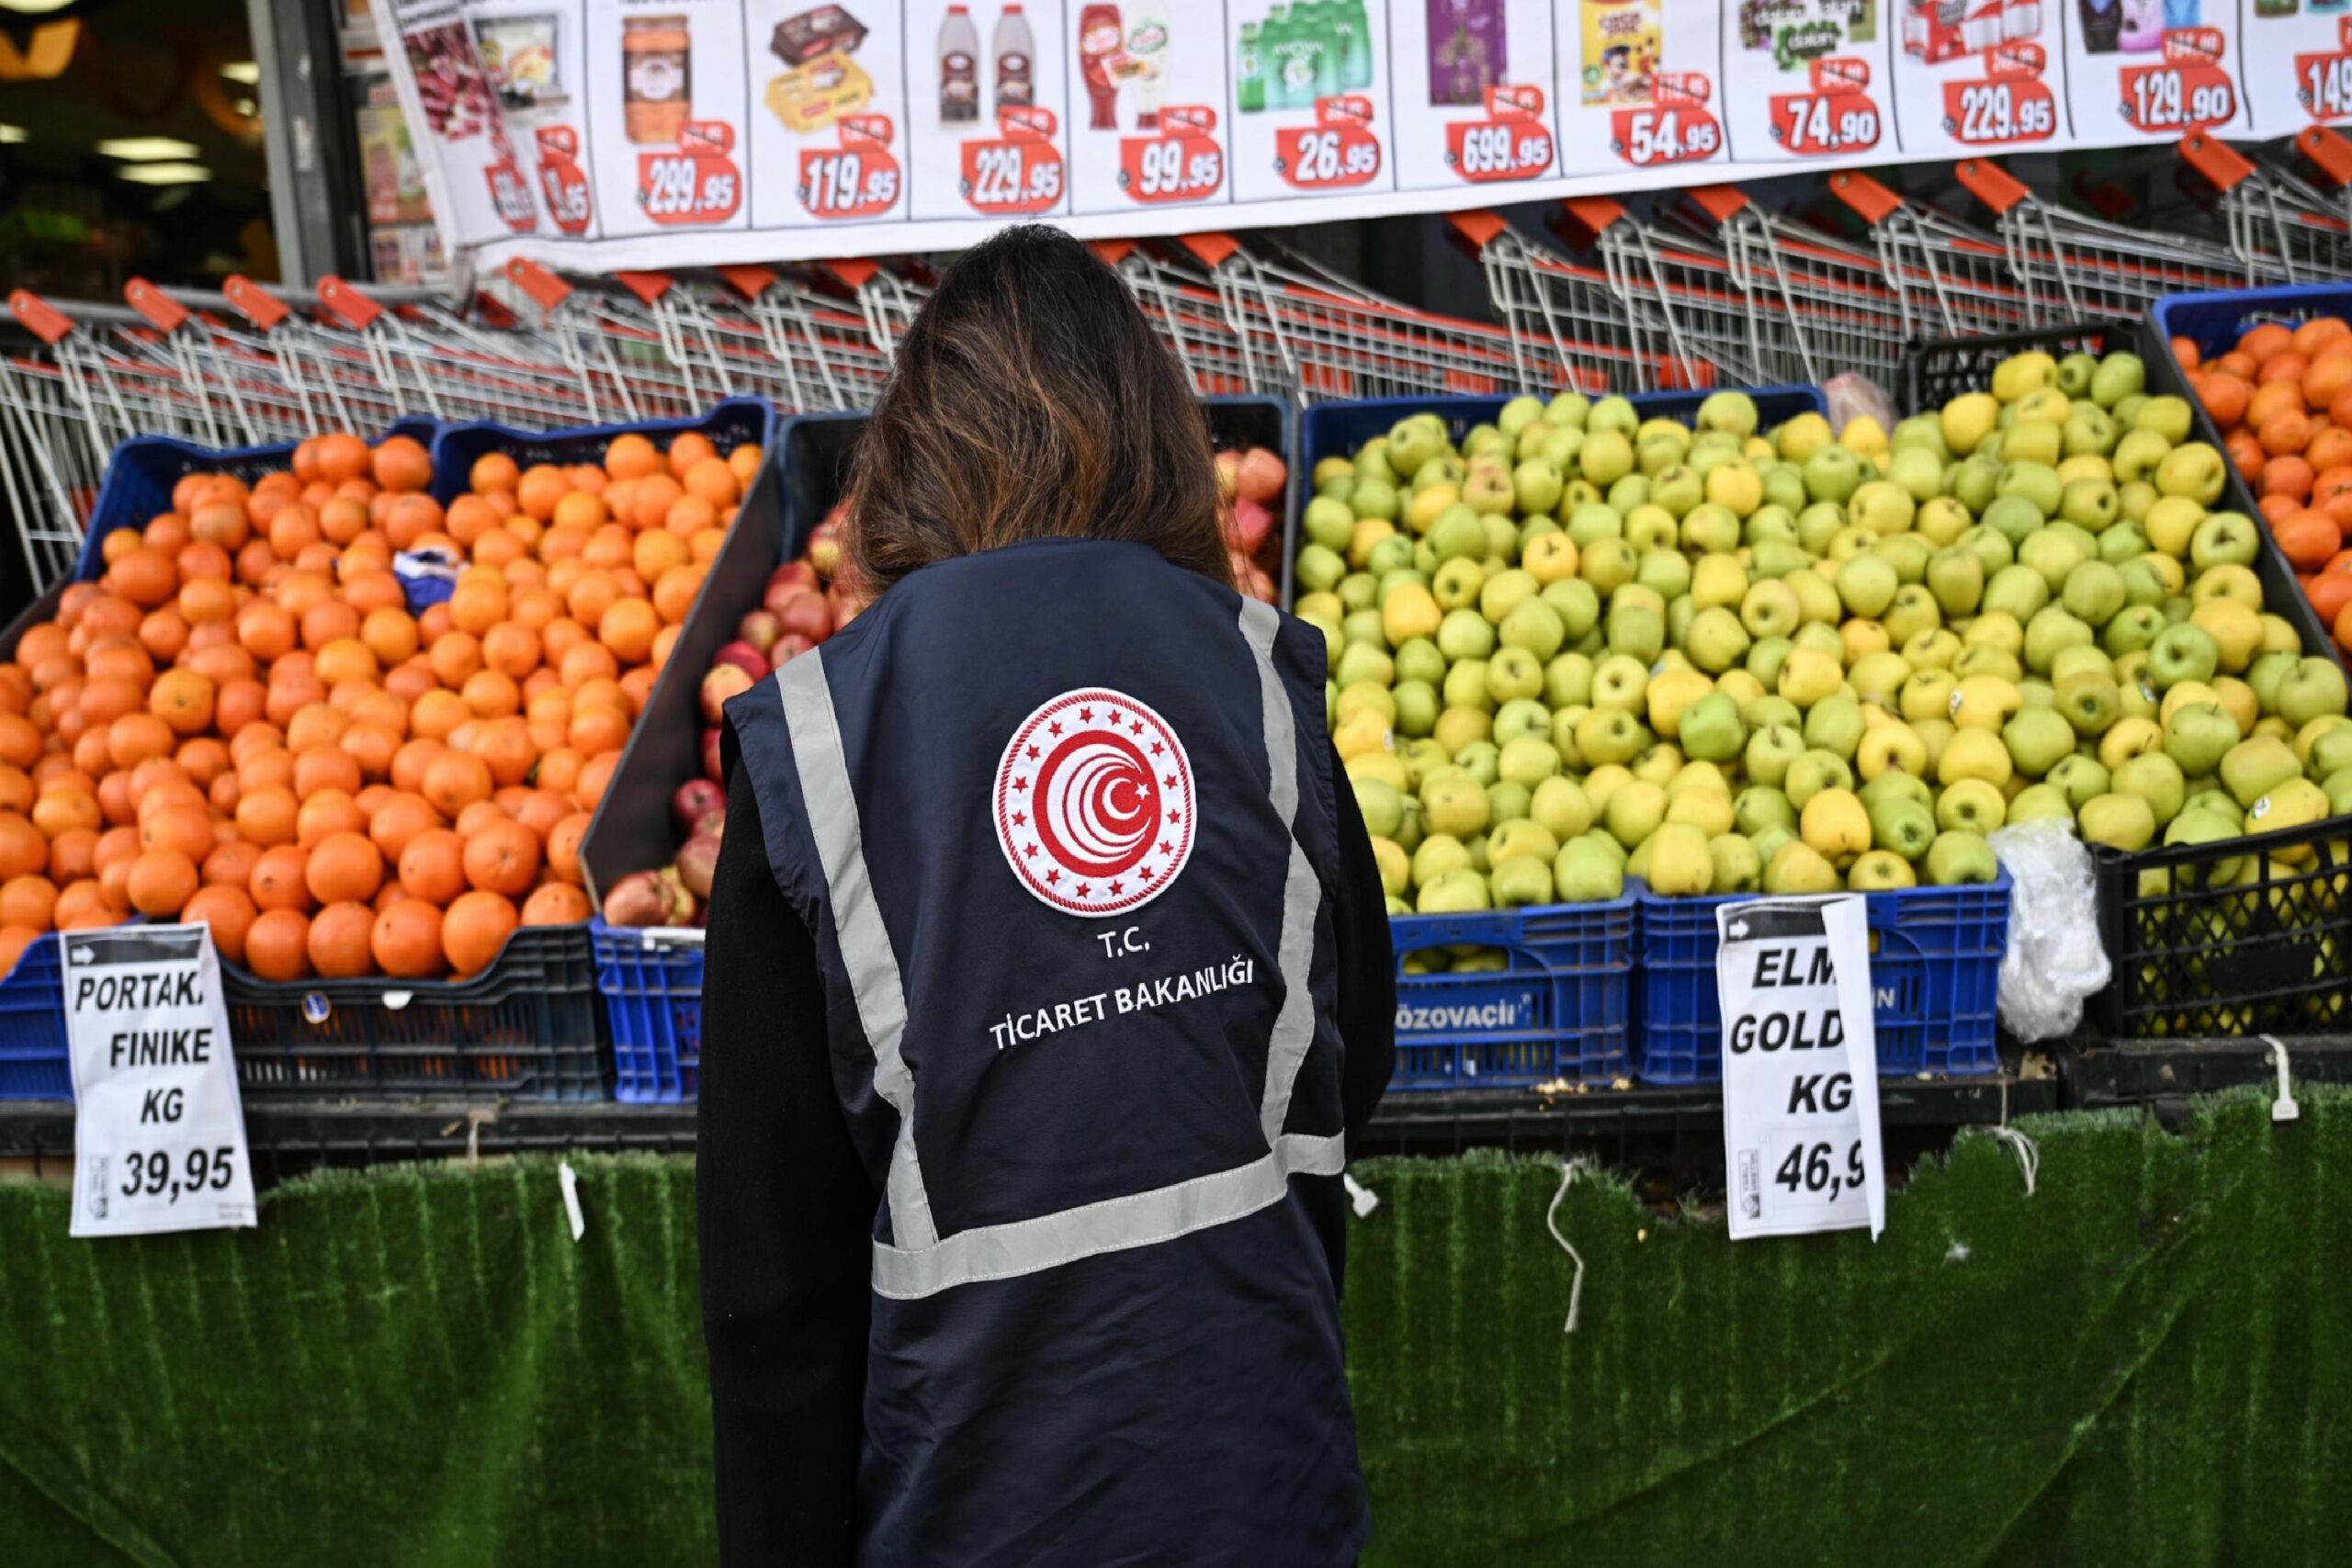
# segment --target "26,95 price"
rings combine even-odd
[[[1379,171],[1381,152],[1376,140],[1349,137],[1341,127],[1284,131],[1278,141],[1278,152],[1291,183],[1306,186],[1347,186],[1367,182]]]
[[[1793,1197],[1800,1195],[1835,1201],[1847,1190],[1862,1189],[1866,1179],[1861,1141],[1854,1140],[1846,1148],[1842,1163],[1838,1161],[1835,1146],[1829,1142],[1800,1143],[1791,1147],[1775,1170],[1771,1180]]]
[[[188,1148],[177,1160],[171,1149],[130,1150],[124,1156],[124,1175],[118,1190],[123,1198],[161,1197],[170,1203],[203,1191],[227,1191],[235,1178],[235,1149],[226,1145],[209,1150],[200,1147]]]

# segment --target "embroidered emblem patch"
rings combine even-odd
[[[1194,790],[1188,758],[1173,729],[1150,707],[1123,694],[1097,687],[1064,693],[1039,706],[1014,731],[996,774],[994,813],[1000,847],[1022,885],[1043,902],[1070,913],[1099,916],[1134,909],[1156,897],[1182,871],[1194,836]]]

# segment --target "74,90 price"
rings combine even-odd
[[[885,209],[897,201],[901,175],[894,160],[882,159],[873,164],[858,151],[813,152],[803,163],[803,197],[808,209],[818,215],[859,213]]]
[[[1792,1194],[1804,1193],[1820,1196],[1833,1201],[1848,1190],[1862,1188],[1865,1179],[1861,1142],[1855,1140],[1847,1149],[1842,1171],[1834,1163],[1834,1145],[1826,1142],[1792,1145],[1774,1174],[1772,1180]]]
[[[209,1151],[200,1147],[190,1148],[176,1167],[170,1150],[130,1151],[125,1157],[126,1177],[119,1191],[125,1198],[141,1196],[164,1197],[175,1203],[185,1194],[228,1190],[234,1179],[234,1147],[224,1145]]]
[[[1635,167],[1713,157],[1721,148],[1721,131],[1712,116],[1697,110],[1687,114],[1683,109],[1649,107],[1629,111],[1624,121],[1621,152]]]
[[[1791,152],[1826,154],[1873,147],[1880,136],[1880,116],[1872,100],[1860,94],[1798,95],[1774,99],[1776,129],[1783,129],[1783,144]]]
[[[2020,94],[2009,82],[1982,82],[1957,85],[1951,132],[1956,140],[1971,144],[1994,144],[2044,139],[2053,134],[2056,127],[2055,105],[2047,89],[2037,85]]]

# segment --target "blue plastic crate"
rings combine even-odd
[[[697,1098],[705,958],[700,944],[663,942],[635,930],[610,927],[598,916],[591,924],[598,982],[609,1015],[616,1072],[615,1099],[627,1103],[693,1103]]]
[[[295,443],[215,451],[171,437],[141,436],[120,442],[112,453],[85,533],[85,543],[74,573],[74,581],[93,581],[104,574],[103,539],[122,527],[141,527],[171,508],[171,492],[177,480],[191,473],[225,473],[249,482],[291,467]],[[407,435],[432,447],[440,425],[426,416],[404,416],[394,421],[370,446],[395,435]]]
[[[1637,903],[1630,884],[1627,896],[1611,903],[1533,908],[1457,916],[1415,915],[1391,917],[1391,935],[1398,964],[1395,1091],[1528,1086],[1554,1081],[1604,1082],[1628,1072],[1628,1011]],[[1455,944],[1498,948],[1508,954],[1510,968],[1490,973],[1407,975],[1404,957],[1416,951]]]
[[[1968,1076],[1996,1072],[1996,1030],[1998,973],[2007,937],[2011,883],[2007,870],[1992,884],[1867,894],[1877,1049],[1881,1076],[1917,1074]],[[1664,898],[1645,891],[1639,898],[1635,1074],[1645,1082],[1661,1084],[1713,1083],[1720,1080],[1721,1011],[1716,975],[1718,908],[1753,896]]]
[[[1325,457],[1346,457],[1406,417],[1430,412],[1444,418],[1450,437],[1457,443],[1477,423],[1492,422],[1510,399],[1500,397],[1410,397],[1322,403],[1309,407],[1297,418],[1297,455],[1290,468],[1290,487],[1283,526],[1281,602],[1286,607],[1295,603],[1295,570],[1300,518],[1314,492],[1312,470]],[[1718,388],[1631,394],[1626,398],[1644,418],[1692,419],[1704,400],[1717,391],[1746,390],[1758,405],[1759,433],[1806,412],[1826,413],[1826,399],[1817,387],[1794,385],[1760,389]]]
[[[564,466],[600,461],[614,438],[624,434],[644,434],[662,448],[675,435],[693,431],[708,436],[722,455],[749,442],[771,450],[776,424],[775,407],[763,398],[739,396],[718,402],[707,415],[539,432],[526,431],[483,421],[443,426],[432,446],[434,478],[430,493],[445,505],[469,491],[472,466],[479,457],[493,452],[507,454],[522,468],[543,462]]]
[[[2245,331],[2266,321],[2294,324],[2318,316],[2334,315],[2352,320],[2352,283],[2325,283],[2175,295],[2157,299],[2151,311],[2152,324],[2166,346],[2174,337],[2185,337],[2197,344],[2201,355],[2209,356],[2232,349]]]
[[[59,937],[47,931],[29,943],[11,972],[0,983],[0,1100],[70,1100],[73,1094],[69,1050],[62,1010],[62,969]]]

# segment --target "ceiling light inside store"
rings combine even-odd
[[[153,186],[175,186],[207,182],[212,177],[211,170],[204,164],[182,162],[132,164],[118,171],[119,176],[127,182]]]
[[[232,101],[232,107],[238,115],[251,117],[258,113],[258,106],[255,100],[249,97],[239,97]]]
[[[157,162],[170,160],[185,161],[196,156],[202,151],[196,144],[173,138],[154,136],[102,140],[96,144],[96,150],[100,155],[128,162]]]
[[[26,128],[11,124],[0,124],[0,145],[26,143],[29,139],[29,134]]]
[[[250,61],[229,62],[220,67],[220,74],[226,79],[244,85],[256,85],[260,79],[260,69],[256,62]],[[0,0],[0,4],[5,4],[7,0]]]
[[[62,9],[74,0],[0,0],[0,10],[28,16],[41,16]]]

